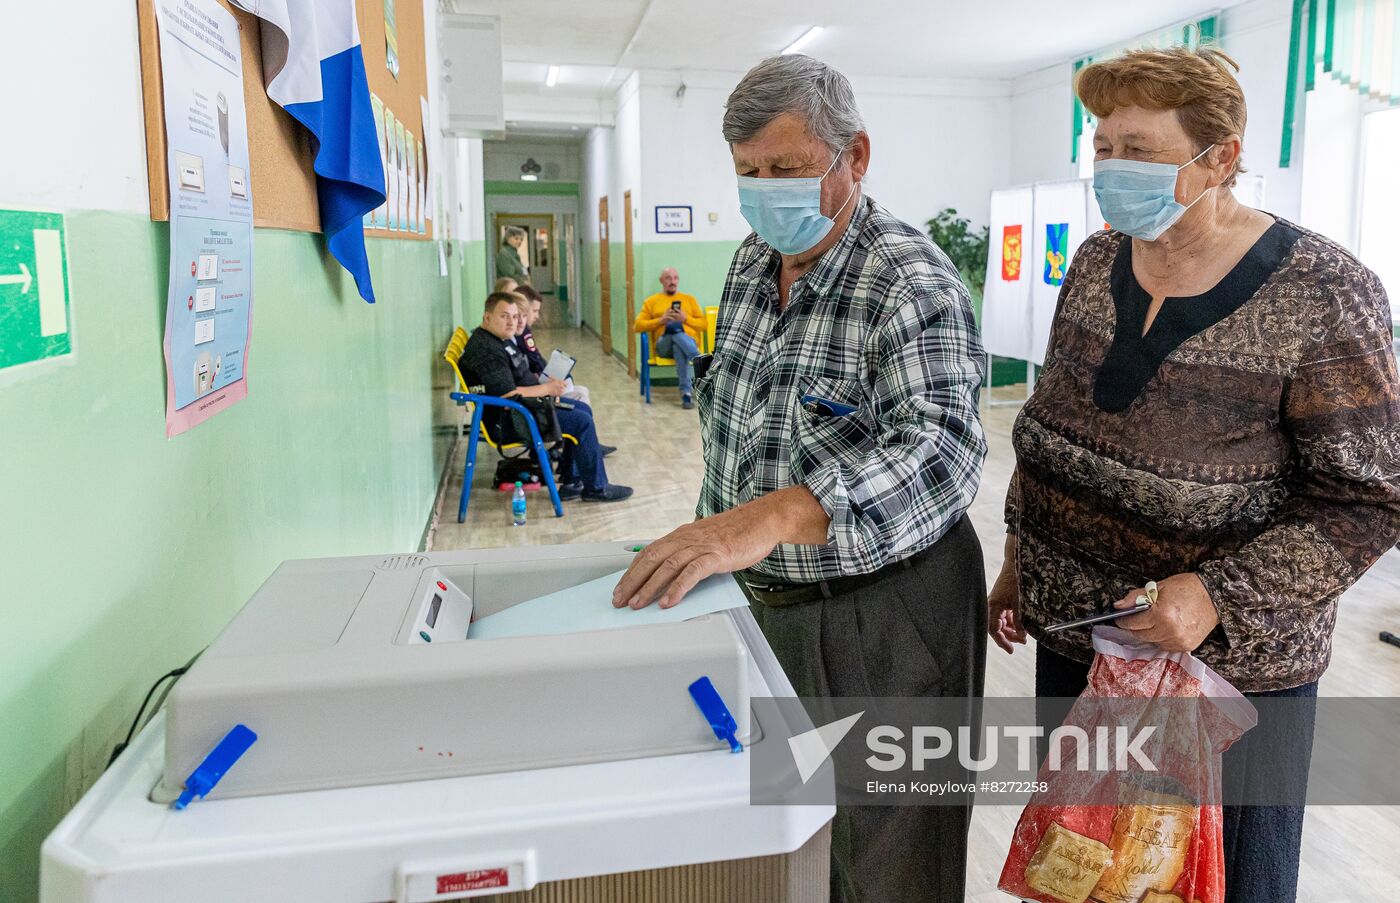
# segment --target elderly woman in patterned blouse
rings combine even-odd
[[[1152,579],[1161,593],[1153,609],[1117,619],[1117,626],[1170,651],[1191,651],[1247,695],[1295,697],[1308,730],[1273,737],[1264,722],[1225,755],[1226,797],[1249,795],[1266,751],[1292,775],[1307,774],[1316,683],[1328,665],[1339,596],[1400,537],[1400,403],[1387,298],[1377,277],[1340,246],[1289,221],[1240,204],[1230,191],[1240,167],[1246,111],[1233,60],[1213,49],[1137,51],[1082,69],[1075,90],[1097,118],[1094,188],[1110,230],[1093,235],[1078,249],[1061,291],[1042,378],[1013,427],[1017,466],[1008,491],[1005,564],[989,597],[989,634],[1005,651],[1035,636],[1037,696],[1075,696],[1084,688],[1092,653],[1088,628],[1047,634],[1045,626],[1113,607],[1127,608]],[[1226,884],[1230,902],[1288,903],[1296,897],[1302,806],[1225,807]]]

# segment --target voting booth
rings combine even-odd
[[[163,901],[434,901],[467,898],[552,901],[761,899],[767,901],[826,901],[831,806],[751,804],[751,797],[783,798],[773,781],[801,786],[795,772],[752,788],[748,752],[757,743],[783,744],[810,724],[763,724],[750,714],[750,698],[794,695],[730,576],[711,578],[676,609],[612,609],[608,595],[637,544],[604,544],[291,561],[280,566],[176,686],[164,714],[153,721],[44,842],[40,898],[47,903],[159,903]],[[246,738],[233,760],[210,765],[237,732]]]

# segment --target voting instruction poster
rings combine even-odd
[[[170,196],[170,263],[164,343],[167,383],[167,438],[179,435],[247,396],[248,353],[253,303],[252,200],[239,33],[236,19],[214,0],[157,0]]]

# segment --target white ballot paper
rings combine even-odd
[[[520,603],[502,611],[473,621],[469,626],[467,639],[489,639],[520,636],[561,634],[592,630],[609,629],[678,622],[702,615],[747,606],[747,600],[730,574],[715,575],[702,581],[686,595],[678,605],[664,610],[654,603],[641,610],[613,607],[612,594],[625,571],[618,572],[563,590]]]
[[[557,349],[552,352],[548,362],[543,372],[546,377],[553,379],[563,380],[568,378],[576,362],[575,358]]]

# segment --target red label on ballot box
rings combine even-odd
[[[463,892],[485,889],[509,887],[509,873],[507,868],[492,868],[436,876],[437,894]]]

